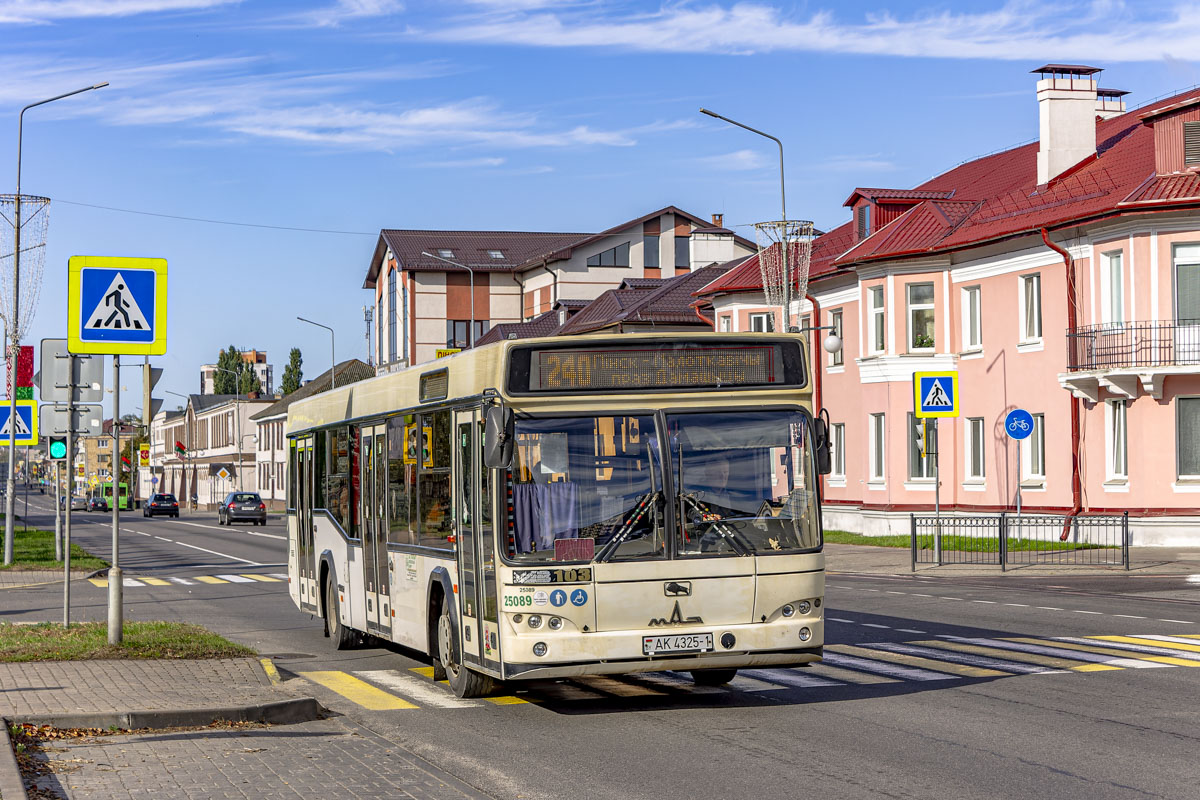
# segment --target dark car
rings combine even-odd
[[[230,492],[218,508],[218,523],[224,525],[230,525],[234,522],[252,522],[257,525],[266,526],[266,507],[258,494],[251,492]]]
[[[177,518],[179,515],[179,505],[177,500],[174,495],[159,493],[151,496],[147,502],[143,504],[143,517],[153,517],[159,515],[166,515]]]
[[[99,496],[89,498],[87,508],[88,511],[109,511],[110,509],[106,498]]]

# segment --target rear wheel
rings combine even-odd
[[[438,621],[437,634],[438,658],[451,688],[459,698],[481,697],[495,690],[495,682],[491,677],[475,672],[460,663],[461,659],[458,637],[450,612],[449,598],[443,596],[441,614]]]
[[[355,637],[352,631],[340,623],[338,600],[335,582],[331,576],[327,576],[325,586],[325,635],[333,641],[335,649],[340,650],[349,649],[354,642]]]
[[[733,680],[737,674],[737,668],[715,668],[711,669],[692,670],[691,674],[694,684],[702,686],[718,686],[726,684]]]

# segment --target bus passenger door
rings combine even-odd
[[[458,572],[458,608],[461,621],[460,640],[463,664],[479,664],[481,659],[479,619],[480,613],[480,596],[478,574],[478,471],[481,466],[478,461],[479,448],[475,441],[476,411],[454,411],[454,441],[453,496]]]
[[[297,491],[295,499],[298,524],[297,534],[301,607],[315,613],[319,612],[319,601],[317,595],[317,576],[315,568],[314,535],[312,514],[313,492],[313,438],[309,436],[297,440]]]
[[[372,426],[364,426],[360,429],[361,441],[359,464],[358,499],[360,506],[360,524],[362,576],[365,595],[366,623],[368,631],[376,631],[379,626],[379,606],[378,585],[376,572],[377,538],[381,532],[378,526],[378,506],[375,495],[376,482],[375,472],[378,467],[374,445],[374,439],[377,428]]]
[[[388,456],[385,425],[379,425],[374,427],[374,453],[373,457],[375,482],[373,492],[375,515],[375,576],[379,613],[378,627],[380,633],[390,635],[391,625],[390,577],[391,564],[387,548],[389,524],[387,510]]]

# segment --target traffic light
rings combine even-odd
[[[53,436],[49,438],[49,446],[48,450],[50,459],[58,461],[65,460],[67,456],[67,444],[66,437],[59,437]]]
[[[921,457],[926,456],[926,435],[925,420],[921,418],[912,417],[913,426],[912,433],[917,450]]]

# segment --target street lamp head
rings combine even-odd
[[[100,89],[109,86],[109,82],[105,81],[90,87],[93,90]]]
[[[827,353],[833,354],[839,352],[842,348],[842,340],[835,334],[831,334],[823,341],[823,347]]]

